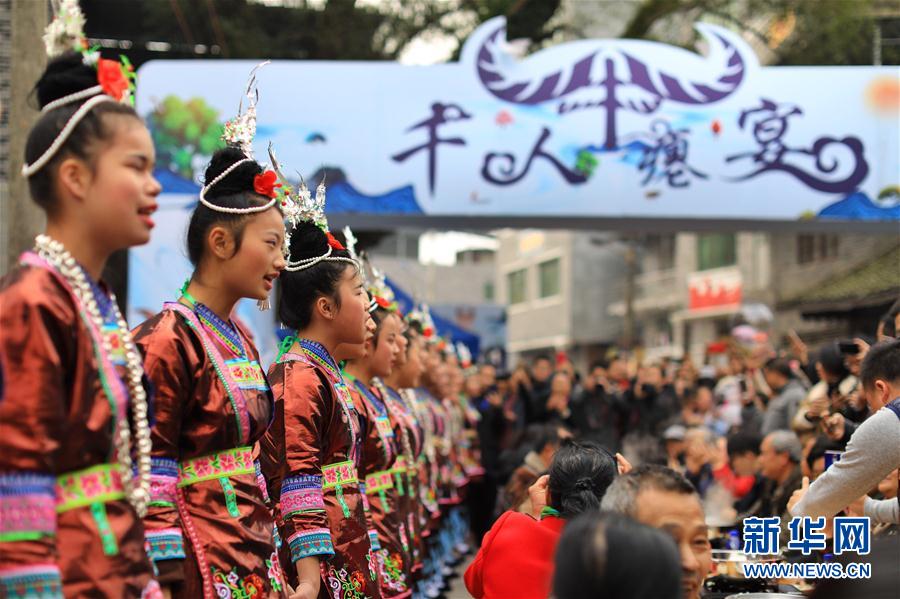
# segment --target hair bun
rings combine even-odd
[[[574,483],[574,489],[581,491],[589,491],[593,492],[595,488],[593,481],[589,478],[581,478]]]
[[[291,260],[296,261],[313,258],[320,256],[327,252],[329,247],[327,236],[319,227],[312,223],[307,221],[303,221],[296,226],[291,234],[290,249],[290,254]]]
[[[89,88],[98,85],[97,69],[83,63],[82,54],[72,51],[55,58],[48,63],[41,77],[35,85],[34,89],[40,109],[51,102],[66,96]]]
[[[254,192],[254,178],[264,170],[255,160],[250,160],[237,167],[205,193],[205,198],[210,199],[249,192]],[[247,158],[243,151],[233,146],[227,146],[213,155],[205,172],[204,179],[206,185],[236,163]]]

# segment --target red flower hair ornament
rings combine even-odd
[[[327,241],[329,246],[333,249],[339,251],[344,251],[346,248],[333,236],[331,232],[326,232]]]
[[[273,199],[276,195],[275,189],[281,187],[281,183],[277,183],[277,175],[273,170],[268,170],[263,173],[255,176],[254,181],[254,189],[256,193]]]
[[[104,93],[121,102],[130,87],[130,82],[128,77],[124,71],[125,67],[120,62],[112,60],[100,58],[97,63],[97,71],[98,81],[103,89]]]

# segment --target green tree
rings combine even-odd
[[[323,6],[266,4],[244,0],[134,0],[124,3],[120,0],[80,0],[87,19],[87,35],[93,38],[122,39],[132,41],[128,54],[136,66],[155,58],[197,58],[195,47],[202,44],[206,49],[205,57],[340,60],[396,60],[417,36],[447,35],[460,43],[480,22],[498,15],[508,16],[510,36],[529,38],[536,42],[548,39],[556,30],[547,24],[560,6],[560,0],[385,0],[376,6],[349,0],[328,0]],[[170,46],[165,52],[153,52],[145,49],[147,42],[162,42]]]
[[[221,139],[223,127],[217,110],[209,106],[200,98],[193,98],[185,102],[177,96],[171,95],[163,99],[149,116],[148,122],[158,154],[157,159],[159,165],[190,180],[194,179],[194,167],[197,162],[206,162],[215,151],[225,144]]]
[[[621,37],[656,40],[691,46],[695,40],[691,31],[691,39],[673,39],[672,32],[685,29],[672,27],[672,23],[705,20],[718,21],[727,26],[750,35],[772,52],[771,63],[778,65],[855,65],[872,64],[876,22],[878,15],[892,14],[898,17],[897,3],[883,0],[642,0],[623,29]],[[884,46],[882,59],[884,64],[900,64],[900,46]],[[897,18],[888,26],[895,27]]]

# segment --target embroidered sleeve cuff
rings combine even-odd
[[[9,474],[0,474],[0,542],[7,542],[37,540],[49,536],[55,536],[56,530],[55,478],[51,475],[28,473],[11,473]]]
[[[12,599],[21,599],[38,597],[42,599],[63,599],[61,580],[58,568],[55,564],[35,564],[37,565],[12,567],[13,568],[0,567],[0,596]]]
[[[284,517],[287,518],[295,514],[313,512],[323,512],[325,508],[322,487],[322,477],[317,475],[303,475],[285,478],[282,484],[280,499],[281,510]]]
[[[175,459],[163,458],[152,458],[151,463],[151,492],[150,506],[167,507],[175,507],[176,497],[176,488],[178,480],[178,464]]]
[[[293,563],[303,558],[313,556],[324,556],[329,557],[335,554],[330,532],[328,529],[313,529],[301,533],[297,533],[290,537],[288,541],[291,551],[291,557]]]
[[[381,550],[381,547],[377,532],[376,530],[371,530],[371,528],[368,532],[371,547],[373,551],[377,551]]]
[[[182,530],[178,528],[165,528],[167,529],[149,530],[146,531],[147,550],[148,556],[155,562],[176,559],[184,559],[185,555]]]

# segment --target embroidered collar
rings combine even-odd
[[[387,412],[385,404],[383,400],[373,393],[370,387],[359,380],[354,378],[352,380],[356,388],[362,393],[372,406],[378,413],[379,416],[383,417],[387,416]]]
[[[105,323],[115,322],[114,312],[111,298],[105,287],[98,282],[94,280],[92,276],[79,264],[91,288],[92,293],[97,304],[101,315]]]
[[[343,382],[343,377],[341,371],[333,358],[325,347],[321,343],[307,339],[299,338],[297,340],[301,353],[309,359],[323,367],[333,380],[337,382]]]
[[[217,348],[215,343],[209,340],[211,333],[198,316],[197,312],[181,302],[167,302],[163,308],[174,310],[181,314],[187,324],[200,339],[206,354],[211,361],[213,367],[229,398],[237,424],[239,438],[242,444],[248,444],[250,437],[250,413],[246,403],[246,398],[242,389],[236,381],[229,363],[221,354]],[[274,415],[274,399],[270,390],[265,393],[269,399],[270,411],[270,423]],[[239,369],[244,365],[238,365]],[[260,368],[257,363],[256,368]]]
[[[185,290],[182,296],[190,305],[205,328],[210,331],[219,342],[226,347],[234,354],[241,357],[248,357],[240,336],[236,328],[232,323],[222,320],[214,311],[204,304],[198,301]]]

